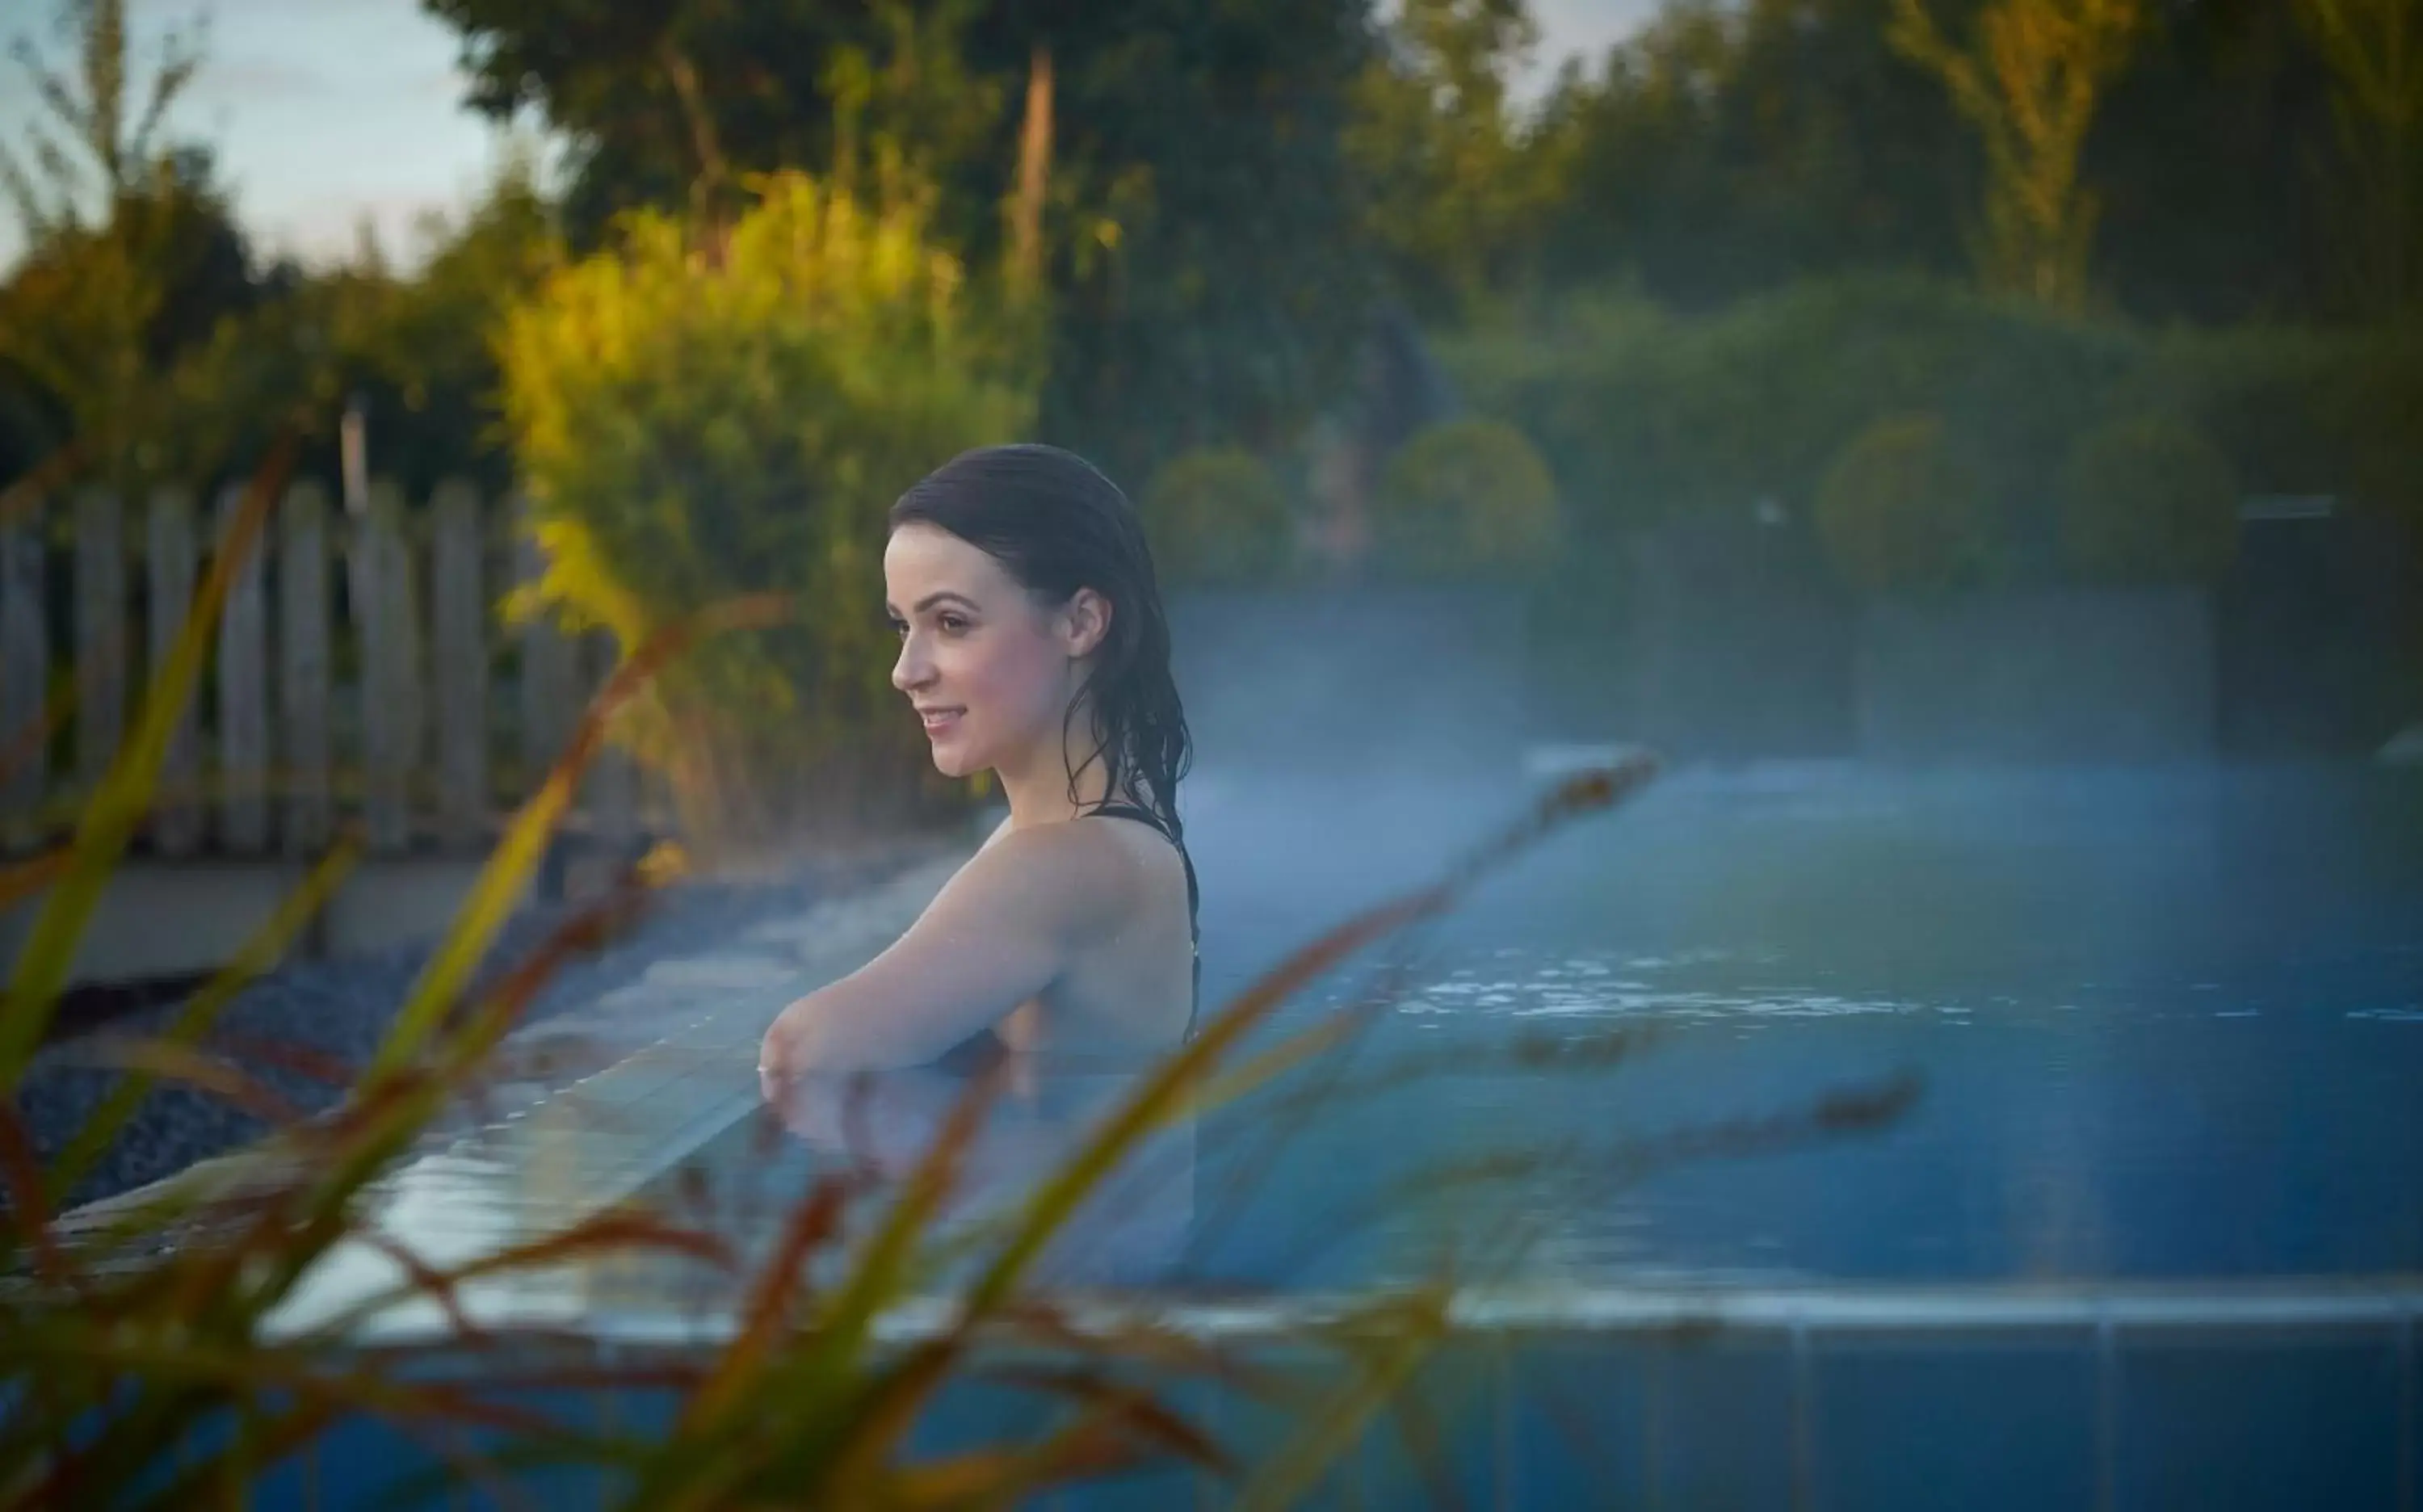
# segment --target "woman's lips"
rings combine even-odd
[[[964,710],[957,708],[920,710],[921,721],[925,729],[930,736],[942,734],[956,726]]]

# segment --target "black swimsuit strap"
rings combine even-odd
[[[1167,838],[1180,854],[1187,886],[1190,916],[1190,936],[1195,950],[1193,965],[1194,996],[1184,1037],[1192,1039],[1200,1005],[1200,977],[1199,887],[1190,856],[1182,841],[1160,816],[1139,805],[1117,803],[1105,803],[1086,811],[1088,816],[1132,820],[1146,824]]]

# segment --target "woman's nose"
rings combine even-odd
[[[895,664],[892,679],[897,690],[907,692],[931,679],[930,667],[912,635],[903,643],[900,654]]]

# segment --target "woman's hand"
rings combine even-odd
[[[777,1016],[761,1040],[758,1067],[762,1095],[770,1102],[814,1060],[805,1042],[809,1039],[812,1019],[807,997],[793,1001]]]

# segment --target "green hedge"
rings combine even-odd
[[[1682,317],[1621,294],[1574,295],[1485,329],[1440,339],[1437,348],[1469,404],[1532,435],[1554,472],[1571,527],[1581,535],[1612,538],[1660,521],[1750,508],[1763,497],[1808,509],[1838,456],[1877,422],[1920,411],[1939,416],[1948,438],[1975,468],[2002,546],[2019,571],[2054,570],[2060,559],[2057,521],[2064,464],[2084,436],[2115,417],[2170,413],[2212,440],[2251,492],[2321,492],[2423,513],[2423,339],[2415,334],[2273,330],[2150,332],[2120,322],[2075,320],[1919,279],[1868,277],[1801,283],[1706,316]]]
[[[2241,488],[2228,459],[2200,434],[2175,420],[2148,417],[2112,422],[2082,437],[2066,465],[2061,501],[2061,542],[2064,565],[2072,579],[2086,582],[2132,583],[2170,581],[2217,582],[2236,555]]]
[[[1845,448],[1828,471],[1814,503],[1814,524],[1835,570],[1854,590],[1872,595],[1932,594],[1973,584],[1994,570],[1996,533],[1976,471],[1956,450],[1940,417],[1921,414],[1882,420]]]
[[[1161,579],[1172,584],[1242,585],[1274,581],[1284,577],[1295,564],[1297,521],[1288,494],[1272,470],[1252,453],[1233,446],[1185,453],[1155,473],[1141,501],[1141,512]]]
[[[1374,562],[1383,575],[1399,581],[1433,581],[1526,578],[1545,563],[1559,535],[1559,505],[1554,477],[1539,452],[1520,431],[1501,421],[1465,419],[1438,423],[1414,435],[1389,457],[1374,499],[1371,525]]]

